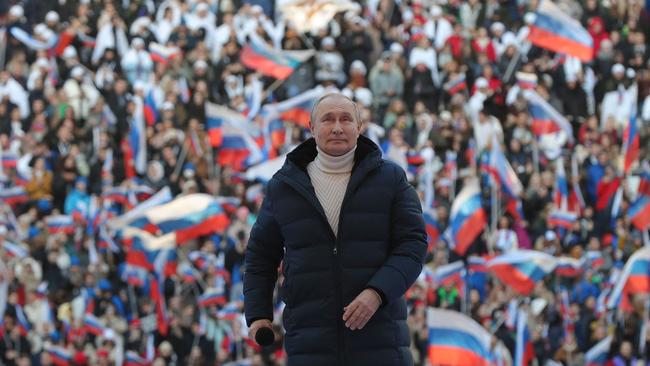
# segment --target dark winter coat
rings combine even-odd
[[[380,149],[367,138],[360,136],[355,154],[355,163],[341,209],[338,237],[333,233],[305,169],[317,154],[314,138],[306,141],[289,154],[284,165],[268,184],[266,197],[251,234],[245,257],[246,271],[244,278],[245,311],[248,324],[257,319],[272,319],[272,297],[278,265],[282,259],[285,278],[279,293],[286,304],[283,317],[288,365],[355,365],[413,365],[409,349],[410,338],[406,321],[407,312],[404,294],[420,273],[426,250],[426,237],[419,199],[400,167],[382,159]],[[380,293],[384,302],[363,329],[350,331],[342,320],[343,310],[364,288],[373,288]]]

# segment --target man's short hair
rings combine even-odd
[[[315,102],[310,114],[310,124],[314,124],[314,114],[318,106],[321,102],[327,98],[332,97],[341,97],[351,102],[354,108],[355,112],[355,116],[359,125],[361,124],[361,120],[360,113],[358,109],[357,104],[352,99],[345,95],[341,93],[335,92],[331,92],[323,95],[319,98]]]

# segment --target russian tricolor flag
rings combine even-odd
[[[564,12],[550,0],[541,0],[537,9],[535,21],[531,24],[528,39],[534,44],[540,47],[548,49],[557,53],[567,54],[578,58],[584,62],[588,62],[592,60],[594,56],[593,45],[593,40],[589,33],[582,26],[579,22]]]
[[[1,159],[2,168],[6,168],[7,169],[12,168],[16,168],[18,159],[17,155],[12,153],[6,152],[5,152],[1,154]]]
[[[624,164],[623,171],[626,175],[629,171],[633,162],[637,160],[639,155],[639,144],[640,144],[638,131],[637,130],[637,123],[636,108],[633,106],[631,116],[626,127],[625,127],[623,135],[623,145],[622,150],[624,158]]]
[[[316,100],[329,91],[334,90],[318,86],[279,103],[268,104],[263,107],[263,110],[268,118],[279,118],[281,121],[292,122],[304,128],[309,128],[310,118],[311,120],[311,112]]]
[[[486,273],[487,269],[486,265],[487,261],[484,257],[474,256],[470,256],[468,259],[468,265],[470,272],[475,273]]]
[[[555,203],[555,207],[561,210],[567,210],[568,206],[568,198],[569,196],[567,180],[562,157],[561,157],[556,160],[556,171],[555,188],[554,199]]]
[[[227,165],[238,171],[242,171],[249,166],[260,162],[263,158],[262,151],[247,131],[240,127],[228,124],[222,126],[223,135],[222,144],[217,154],[218,163],[223,166]]]
[[[440,266],[435,270],[434,275],[435,281],[438,286],[446,286],[452,284],[457,284],[461,282],[465,272],[464,265],[463,261],[458,261],[451,263]]]
[[[600,341],[585,353],[585,366],[605,366],[608,360],[608,356],[610,349],[612,341],[612,336],[610,335]]]
[[[283,80],[289,77],[300,64],[310,58],[315,52],[311,50],[307,51],[286,51],[275,49],[266,44],[261,38],[255,36],[251,38],[251,42],[243,47],[240,54],[240,61],[247,67],[255,70],[261,74]]]
[[[578,276],[582,274],[583,270],[584,260],[579,260],[574,258],[566,257],[559,257],[557,260],[557,265],[555,269],[555,273],[560,276],[573,278]]]
[[[57,366],[69,366],[72,362],[72,356],[70,352],[65,349],[61,347],[55,346],[46,347],[46,351],[50,356],[52,363]]]
[[[467,182],[459,194],[453,202],[450,214],[450,223],[448,236],[451,240],[450,246],[454,251],[460,255],[464,255],[469,247],[483,230],[487,223],[487,216],[481,204],[480,188],[477,180],[473,180]]]
[[[206,115],[206,129],[208,133],[210,144],[214,147],[218,147],[222,145],[223,141],[223,126],[228,122],[243,126],[246,122],[246,117],[240,113],[226,107],[211,103],[206,103],[205,109]]]
[[[103,335],[104,331],[104,327],[101,323],[99,319],[92,314],[86,313],[84,316],[83,325],[84,323],[84,329],[88,332],[97,336]]]
[[[639,177],[639,183],[637,189],[639,195],[645,195],[650,196],[650,173],[646,172],[643,172]]]
[[[631,205],[628,211],[628,216],[635,227],[641,231],[647,230],[650,225],[650,196],[642,195]]]
[[[242,310],[235,302],[231,302],[226,304],[223,308],[217,311],[217,318],[221,320],[233,320],[241,316],[242,316]]]
[[[517,313],[515,359],[514,366],[529,366],[535,357],[535,352],[528,328],[528,315],[525,310],[519,309]]]
[[[191,194],[179,197],[168,203],[147,209],[142,216],[130,225],[137,225],[141,229],[150,227],[160,231],[162,236],[142,242],[148,250],[160,249],[161,246],[168,247],[167,234],[174,234],[176,243],[181,244],[200,236],[212,233],[222,233],[230,222],[218,201],[213,196],[206,194]],[[134,232],[135,236],[147,238],[146,232]]]
[[[24,187],[20,186],[16,186],[14,187],[8,188],[0,190],[0,200],[4,201],[7,205],[13,206],[22,203],[27,202],[29,199],[28,195]]]
[[[149,362],[137,354],[135,351],[130,350],[126,352],[124,366],[145,366],[149,365]]]
[[[153,42],[152,41],[149,45],[150,56],[152,61],[161,63],[167,65],[173,58],[177,57],[182,56],[182,52],[180,48],[176,47],[169,47]]]
[[[449,310],[429,308],[427,312],[427,324],[429,328],[429,341],[428,350],[429,362],[434,365],[475,366],[485,366],[492,365],[492,360],[494,356],[492,352],[492,335],[472,319],[458,312]]]
[[[546,101],[533,90],[524,90],[524,96],[528,102],[528,108],[532,121],[531,130],[539,138],[545,135],[557,133],[563,130],[567,135],[569,142],[573,143],[573,130],[571,124],[556,110]]]
[[[54,234],[62,232],[66,234],[73,234],[75,229],[74,222],[72,216],[66,215],[55,215],[46,217],[46,223],[49,234]]]
[[[467,89],[466,77],[464,73],[462,74],[458,74],[454,79],[449,81],[445,86],[445,88],[449,94],[450,95],[454,96],[453,95],[457,94],[457,93]]]
[[[538,83],[538,79],[537,75],[533,73],[517,72],[516,75],[517,84],[521,90],[535,89]]]
[[[440,226],[436,217],[436,213],[434,211],[424,210],[423,213],[427,235],[428,247],[428,251],[432,250],[438,241],[440,237]]]
[[[509,196],[514,198],[519,196],[523,190],[523,187],[517,175],[512,168],[503,152],[499,143],[496,138],[493,138],[491,150],[489,154],[489,159],[488,170],[501,187],[504,192]]]
[[[158,119],[158,110],[153,94],[153,90],[149,90],[147,94],[144,99],[143,108],[144,117],[146,122],[148,126],[152,126]]]
[[[587,251],[584,258],[585,258],[589,267],[593,270],[597,270],[603,266],[604,264],[604,259],[602,253],[599,251]]]
[[[207,270],[210,265],[216,264],[217,260],[216,256],[213,254],[200,251],[193,251],[188,254],[188,257],[198,269],[203,270]]]
[[[153,210],[149,216],[153,219],[153,223],[164,233],[176,232],[176,242],[181,244],[199,236],[217,232],[223,232],[229,223],[229,220],[222,208],[211,196],[203,194],[185,196],[180,198],[167,204],[160,206]]]
[[[577,219],[576,213],[556,210],[551,212],[547,218],[547,226],[566,228],[564,229],[571,229],[571,228]]]
[[[27,336],[28,332],[31,330],[31,326],[24,313],[21,305],[15,305],[15,310],[18,324],[19,330],[22,336]]]
[[[24,258],[28,256],[29,255],[29,251],[21,246],[18,245],[7,241],[4,241],[2,246],[8,256],[16,258]]]
[[[531,294],[536,284],[555,269],[556,265],[556,261],[555,257],[542,252],[530,250],[516,250],[496,257],[488,262],[487,266],[489,271],[502,282],[521,294],[527,296]]]
[[[222,305],[226,303],[226,298],[223,292],[213,288],[209,288],[208,290],[198,298],[198,305],[201,307],[207,307],[213,305]]]
[[[627,261],[614,287],[608,303],[608,308],[612,309],[617,306],[619,302],[629,294],[646,293],[650,292],[650,247],[646,246],[636,251]]]

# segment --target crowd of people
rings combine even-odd
[[[575,277],[548,276],[526,300],[491,276],[441,286],[424,275],[407,293],[413,353],[417,365],[428,365],[427,306],[461,310],[491,331],[515,355],[515,333],[508,315],[511,299],[530,303],[529,327],[538,365],[583,365],[585,352],[608,335],[614,336],[609,355],[615,365],[645,365],[650,358],[643,296],[635,298],[627,311],[601,309],[602,292],[611,288],[626,259],[644,244],[644,234],[627,216],[640,176],[649,169],[650,77],[650,10],[640,0],[560,0],[556,4],[588,30],[593,40],[593,61],[585,62],[535,46],[527,38],[538,1],[457,1],[415,0],[321,1],[345,8],[328,22],[311,27],[289,21],[282,8],[288,1],[202,0],[66,0],[54,1],[0,1],[0,182],[2,191],[0,289],[2,320],[0,359],[5,365],[218,365],[281,365],[287,360],[282,348],[281,316],[276,316],[277,344],[262,349],[247,337],[241,281],[247,239],[263,198],[263,181],[246,177],[247,162],[224,159],[208,130],[206,104],[213,103],[245,115],[253,108],[255,83],[263,83],[262,106],[289,99],[320,85],[340,90],[359,105],[364,134],[383,148],[384,156],[402,166],[420,193],[425,210],[435,217],[441,233],[446,230],[452,204],[467,179],[480,178],[489,224],[460,257],[443,237],[431,243],[426,265],[429,271],[473,255],[485,258],[521,248],[580,259],[590,252],[602,253],[603,262],[587,268]],[[231,222],[225,231],[196,238],[179,248],[178,270],[161,281],[166,317],[162,319],[146,285],[131,283],[125,274],[127,245],[104,226],[107,219],[125,214],[146,197],[167,187],[175,198],[196,193],[239,198],[239,206],[226,211]],[[315,54],[280,82],[242,64],[239,52],[256,36],[278,51],[313,50]],[[519,195],[522,210],[510,210],[505,200],[495,207],[494,191],[480,161],[496,144],[501,147],[523,188]],[[530,87],[570,123],[572,132],[546,140],[531,128],[525,89]],[[582,192],[571,227],[559,230],[547,220],[554,210],[558,159],[564,160],[571,192]],[[250,133],[268,158],[281,156],[309,136],[308,128],[289,118],[281,120],[284,140],[270,144],[254,137],[263,117],[249,120]],[[623,134],[631,120],[640,136],[640,151],[629,167],[623,162]],[[219,281],[226,287],[224,300],[205,307],[197,303],[204,290]],[[57,221],[72,217],[72,226],[58,231]],[[88,205],[99,207],[98,220],[90,220]],[[624,112],[623,102],[633,89],[635,98]],[[122,201],[110,195],[120,189],[128,194]],[[186,268],[194,267],[195,278],[183,275]],[[520,75],[532,75],[527,85]],[[144,115],[144,130],[136,129]]]

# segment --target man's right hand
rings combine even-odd
[[[266,319],[258,319],[253,322],[249,328],[249,339],[253,340],[257,340],[255,338],[257,332],[260,328],[267,327],[272,329],[272,323],[270,320]]]

